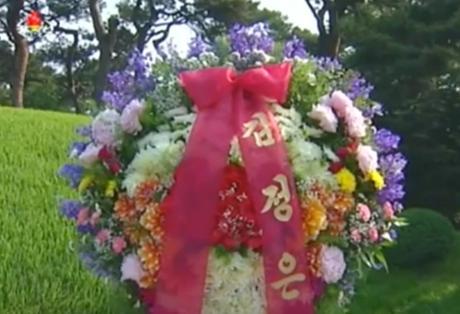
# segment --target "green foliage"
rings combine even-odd
[[[401,216],[407,218],[408,226],[399,229],[399,233],[397,245],[387,250],[387,256],[390,264],[408,267],[418,266],[424,263],[440,260],[448,253],[452,246],[454,239],[454,228],[448,219],[441,215],[431,210],[425,209],[408,209]]]

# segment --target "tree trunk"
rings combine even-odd
[[[66,77],[68,93],[75,111],[75,113],[80,114],[82,113],[82,109],[79,103],[77,94],[75,81],[73,75],[73,70],[72,68],[73,60],[74,59],[69,56],[66,61]]]
[[[100,101],[106,85],[107,77],[109,73],[111,65],[113,48],[111,50],[107,43],[102,42],[104,43],[100,43],[100,50],[99,48],[100,53],[97,72],[96,76],[95,87],[95,97],[96,101]]]
[[[24,98],[23,94],[24,94],[25,77],[26,77],[28,62],[29,54],[28,47],[28,43],[26,39],[22,36],[18,36],[15,40],[14,63],[14,71],[12,81],[12,99],[13,105],[19,108],[23,108],[24,106],[23,102]]]
[[[340,50],[340,46],[341,38],[335,33],[331,33],[333,34],[324,34],[319,36],[319,55],[321,56],[333,58],[337,58]]]

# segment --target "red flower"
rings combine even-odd
[[[112,173],[117,174],[121,172],[122,168],[121,164],[114,153],[106,146],[102,147],[104,148],[101,148],[98,154],[99,159],[103,162],[103,163]]]
[[[335,163],[331,163],[329,167],[329,171],[334,174],[338,173],[344,166],[341,162],[333,162]]]

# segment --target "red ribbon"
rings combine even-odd
[[[198,114],[187,145],[183,160],[177,170],[175,184],[171,193],[171,206],[165,217],[165,239],[156,291],[155,304],[149,313],[156,314],[201,314],[208,258],[219,200],[219,191],[228,159],[230,143],[234,136],[238,136],[250,188],[249,192],[259,216],[258,221],[263,231],[262,247],[266,284],[267,314],[306,314],[313,313],[312,297],[309,279],[291,283],[286,287],[286,291],[297,290],[300,296],[292,300],[283,299],[281,290],[273,289],[272,284],[288,276],[280,271],[280,260],[285,252],[295,258],[296,265],[289,274],[306,274],[306,261],[300,211],[293,177],[283,142],[278,127],[267,105],[268,100],[282,104],[286,100],[292,67],[288,62],[249,70],[239,75],[229,68],[215,68],[181,73],[180,82],[192,101],[198,107]],[[289,202],[294,212],[289,222],[279,222],[271,211],[261,214],[268,197],[262,194],[262,190],[275,183],[274,178],[281,174],[286,176],[291,196]],[[263,113],[268,117],[270,130],[275,140],[274,145],[258,148],[252,136],[243,138],[243,125],[252,120],[255,113]]]

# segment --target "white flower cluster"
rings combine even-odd
[[[265,286],[262,255],[249,250],[246,257],[237,252],[229,253],[228,257],[217,256],[213,252],[210,254],[206,281],[204,306],[202,313],[207,314],[265,314],[266,305],[265,292]]]

